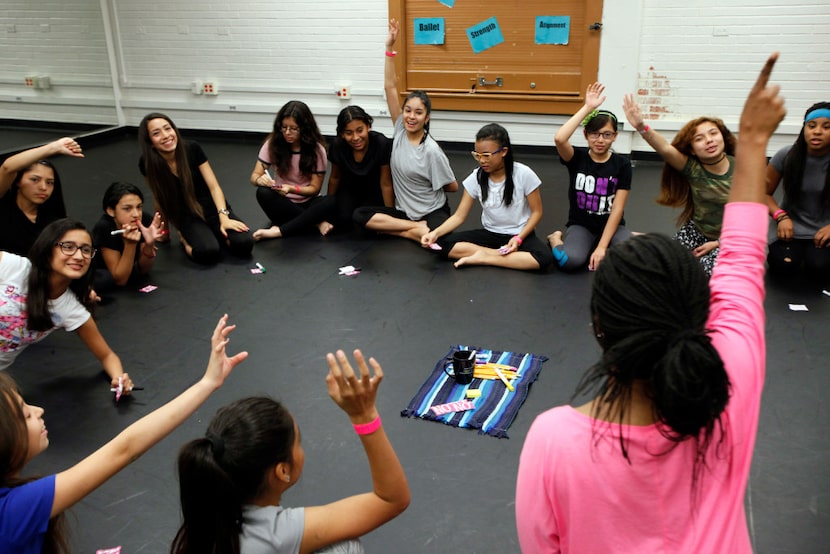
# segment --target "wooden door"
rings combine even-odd
[[[468,111],[490,111],[558,114],[572,114],[582,103],[587,86],[597,78],[602,9],[602,0],[489,0],[445,0],[451,8],[436,0],[390,0],[390,16],[401,21],[401,31],[397,45],[399,55],[395,58],[399,89],[403,95],[418,88],[428,92],[436,109]],[[567,44],[538,43],[537,32],[540,22],[536,17],[543,17],[542,21],[568,21]],[[416,40],[423,42],[423,35],[415,25],[416,21],[437,18],[443,25],[443,44],[416,44]],[[495,30],[487,22],[494,22],[504,41],[476,53],[473,47],[480,47],[468,32]]]

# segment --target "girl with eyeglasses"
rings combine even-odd
[[[711,276],[719,251],[719,240],[724,209],[732,183],[736,140],[722,120],[712,117],[700,117],[690,121],[680,129],[671,144],[658,132],[646,124],[640,106],[635,102],[633,94],[625,94],[623,105],[627,120],[663,159],[665,163],[661,179],[661,190],[657,202],[662,205],[683,209],[676,221],[680,227],[674,238],[680,242],[698,258],[706,273]]]
[[[235,327],[227,325],[227,315],[216,326],[211,339],[211,355],[203,377],[177,397],[138,420],[88,456],[62,471],[42,477],[21,475],[29,462],[47,449],[50,442],[43,408],[26,403],[12,378],[0,373],[0,522],[0,552],[22,554],[69,554],[70,548],[64,513],[141,456],[180,425],[205,402],[210,395],[222,385],[235,366],[247,357],[246,351],[228,357],[226,350],[229,334]]]
[[[429,133],[431,101],[427,94],[420,90],[412,91],[405,99],[402,108],[399,102],[393,50],[399,31],[399,22],[393,18],[389,23],[389,31],[386,41],[384,84],[388,109],[394,126],[391,167],[394,201],[394,207],[389,206],[360,208],[355,211],[354,218],[356,225],[371,231],[397,236],[420,242],[423,235],[441,225],[451,214],[446,193],[458,191],[458,185],[445,153]]]
[[[159,113],[150,113],[143,118],[138,128],[139,142],[142,152],[139,168],[153,194],[157,208],[165,220],[171,222],[178,230],[180,240],[187,256],[199,264],[215,264],[221,259],[223,249],[227,249],[234,257],[249,258],[254,245],[249,227],[234,214],[203,149],[197,142],[184,140],[174,122],[166,115]]]
[[[508,130],[494,122],[481,128],[476,135],[475,150],[471,153],[480,166],[462,182],[464,190],[457,210],[446,222],[423,236],[420,243],[426,248],[437,244],[443,257],[455,259],[456,269],[465,265],[488,265],[523,270],[538,270],[547,268],[554,260],[550,250],[536,235],[534,230],[542,217],[541,182],[537,175],[526,165],[514,161]],[[463,223],[476,200],[482,205],[482,229],[452,232]]]
[[[608,248],[629,238],[632,233],[625,227],[624,210],[631,185],[632,171],[629,159],[613,152],[611,148],[617,136],[618,122],[613,112],[598,109],[606,99],[604,84],[594,83],[588,86],[584,105],[554,135],[555,144],[561,163],[567,167],[569,172],[569,211],[566,234],[558,230],[547,237],[558,266],[562,270],[573,271],[583,268],[587,264],[589,270],[595,271],[605,256]],[[581,123],[588,148],[571,146],[570,138]]]
[[[261,147],[250,181],[256,188],[256,199],[273,226],[259,229],[253,235],[255,240],[275,238],[300,234],[316,227],[320,234],[326,236],[334,226],[324,218],[329,214],[321,205],[323,198],[320,194],[327,167],[327,157],[324,140],[312,113],[306,104],[300,101],[290,101],[281,108],[275,118],[273,128]],[[274,168],[273,177],[268,170],[273,164]]]
[[[8,252],[0,252],[0,370],[7,368],[26,347],[43,339],[58,327],[75,332],[101,363],[111,382],[111,387],[120,387],[128,394],[133,386],[128,374],[124,372],[121,361],[105,341],[89,311],[91,283],[89,268],[96,251],[89,233],[81,222],[70,219],[60,219],[46,226],[31,248],[28,259]]]
[[[6,159],[0,167],[0,250],[25,256],[37,237],[48,224],[58,219],[66,217],[66,209],[64,203],[60,178],[54,165],[44,158],[60,155],[82,158],[83,154],[80,146],[73,138],[65,137],[45,145],[20,152]]]

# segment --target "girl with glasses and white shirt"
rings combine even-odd
[[[120,387],[126,394],[132,390],[133,384],[123,367],[120,359],[106,343],[89,311],[91,283],[89,268],[96,251],[93,247],[91,236],[82,223],[71,219],[60,219],[46,226],[30,249],[29,259],[7,252],[0,252],[0,370],[7,368],[28,345],[41,340],[58,327],[71,331],[75,331],[90,351],[98,358],[111,381],[111,387]]]

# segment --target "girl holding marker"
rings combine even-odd
[[[131,425],[109,442],[73,466],[56,474],[41,478],[22,477],[25,465],[50,445],[42,408],[26,404],[9,375],[0,373],[0,522],[0,552],[31,554],[45,552],[68,553],[70,549],[64,527],[64,512],[91,493],[169,434],[193,413],[222,384],[234,367],[248,356],[245,351],[228,358],[225,350],[229,334],[235,326],[227,326],[227,315],[218,322],[211,340],[211,354],[206,371],[201,380],[174,399]]]
[[[332,224],[324,219],[328,214],[323,208],[323,198],[320,194],[327,166],[327,158],[324,140],[313,115],[305,103],[298,101],[290,101],[283,106],[276,115],[272,132],[266,139],[259,152],[257,161],[250,178],[251,183],[257,187],[256,194],[257,201],[273,225],[254,232],[254,239],[259,240],[296,235],[316,226],[320,234],[324,236],[333,228]],[[273,178],[267,171],[274,165]]]
[[[40,233],[50,223],[66,216],[60,177],[54,165],[45,158],[58,154],[81,158],[83,154],[80,146],[73,138],[65,137],[45,145],[18,153],[6,159],[0,167],[0,250],[25,256]]]
[[[131,280],[148,274],[154,263],[157,251],[155,244],[162,235],[161,216],[157,211],[153,217],[143,211],[143,194],[139,188],[127,182],[114,182],[106,190],[102,201],[104,213],[93,228],[93,243],[99,251],[94,277],[94,287],[96,291],[103,291],[115,285],[124,286]]]
[[[590,304],[594,333],[602,351],[601,358],[586,372],[576,394],[593,394],[587,405],[557,407],[538,415],[528,433],[521,452],[516,490],[516,522],[521,551],[530,553],[633,552],[722,552],[750,554],[752,549],[745,510],[745,497],[758,425],[765,371],[764,276],[768,215],[764,177],[767,143],[786,113],[778,87],[767,83],[778,54],[771,55],[748,96],[741,117],[734,182],[724,214],[722,255],[710,281],[695,258],[680,243],[658,234],[640,235],[610,249],[593,278]]]
[[[767,201],[774,228],[768,258],[770,272],[788,277],[802,268],[816,277],[825,278],[830,274],[830,102],[820,102],[810,107],[805,114],[801,132],[793,145],[782,148],[772,157],[767,168]],[[784,185],[783,203],[778,204],[773,195],[782,180]]]
[[[358,349],[353,352],[357,370],[353,369],[343,351],[327,355],[329,370],[326,380],[329,396],[348,416],[367,456],[373,484],[372,491],[347,497],[324,505],[296,508],[284,507],[284,496],[302,477],[305,457],[298,424],[285,407],[275,400],[263,397],[241,399],[221,409],[211,421],[204,436],[182,446],[178,461],[183,522],[170,549],[173,554],[198,554],[209,552],[259,553],[263,552],[296,553],[321,552],[342,554],[363,552],[362,547],[355,539],[379,527],[405,510],[411,500],[406,476],[385,432],[375,405],[377,390],[383,377],[382,367],[372,358],[366,361]]]
[[[424,235],[421,242],[424,247],[440,246],[442,255],[456,260],[455,267],[466,265],[489,265],[524,270],[538,270],[547,268],[554,260],[550,250],[535,234],[534,229],[542,217],[541,180],[528,166],[514,161],[509,135],[502,125],[492,123],[481,128],[476,135],[475,148],[472,154],[480,166],[463,181],[463,194],[456,212],[440,226]],[[476,200],[482,204],[482,229],[458,232],[452,232],[463,223]]]
[[[590,271],[596,270],[606,254],[608,247],[628,239],[632,234],[626,229],[623,217],[626,200],[630,190],[632,173],[629,159],[613,152],[611,148],[617,136],[617,118],[612,112],[598,109],[606,99],[604,95],[605,86],[600,83],[592,83],[587,89],[585,103],[556,133],[554,139],[561,163],[568,168],[570,181],[568,193],[570,206],[566,234],[556,231],[547,237],[554,257],[559,268],[566,271],[575,271],[587,266]],[[580,124],[584,127],[583,133],[588,143],[588,148],[571,146],[570,139]]]
[[[389,33],[386,40],[385,83],[386,100],[390,115],[395,125],[391,158],[391,169],[394,197],[394,206],[360,208],[355,211],[354,220],[359,227],[420,242],[423,235],[442,224],[451,215],[446,193],[458,191],[458,185],[446,156],[438,144],[429,133],[431,102],[429,96],[423,91],[413,91],[406,98],[402,108],[399,103],[393,48],[399,32],[399,23],[393,18],[389,24]]]
[[[624,108],[627,120],[663,159],[665,163],[661,179],[661,192],[656,202],[663,205],[683,208],[678,220],[680,227],[674,238],[694,253],[709,276],[712,272],[719,252],[719,239],[724,208],[732,182],[736,140],[721,119],[710,117],[700,117],[688,122],[677,134],[671,143],[645,123],[642,113],[632,94],[626,94],[624,98]]]
[[[132,382],[124,371],[119,357],[114,353],[101,335],[95,322],[89,313],[91,282],[89,272],[90,263],[96,252],[89,233],[81,222],[69,219],[60,219],[47,226],[34,243],[27,259],[8,252],[0,252],[0,369],[6,369],[26,347],[41,340],[58,327],[76,332],[87,347],[99,360],[110,379],[112,387],[120,386],[128,392],[132,390]]]
[[[196,263],[213,264],[219,261],[223,248],[227,248],[232,255],[243,258],[250,257],[253,246],[253,239],[247,225],[236,217],[227,201],[205,153],[197,142],[185,142],[171,118],[161,113],[150,113],[143,118],[139,126],[139,141],[142,151],[139,168],[154,196],[158,211],[178,229],[180,239],[187,255]]]

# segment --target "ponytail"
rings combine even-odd
[[[205,437],[188,442],[179,452],[178,465],[183,522],[171,547],[171,554],[239,554],[239,537],[242,521],[242,506],[251,502],[263,492],[268,482],[268,472],[278,463],[292,463],[292,452],[295,440],[294,422],[290,414],[280,403],[264,396],[239,400],[219,410],[209,426]]]

